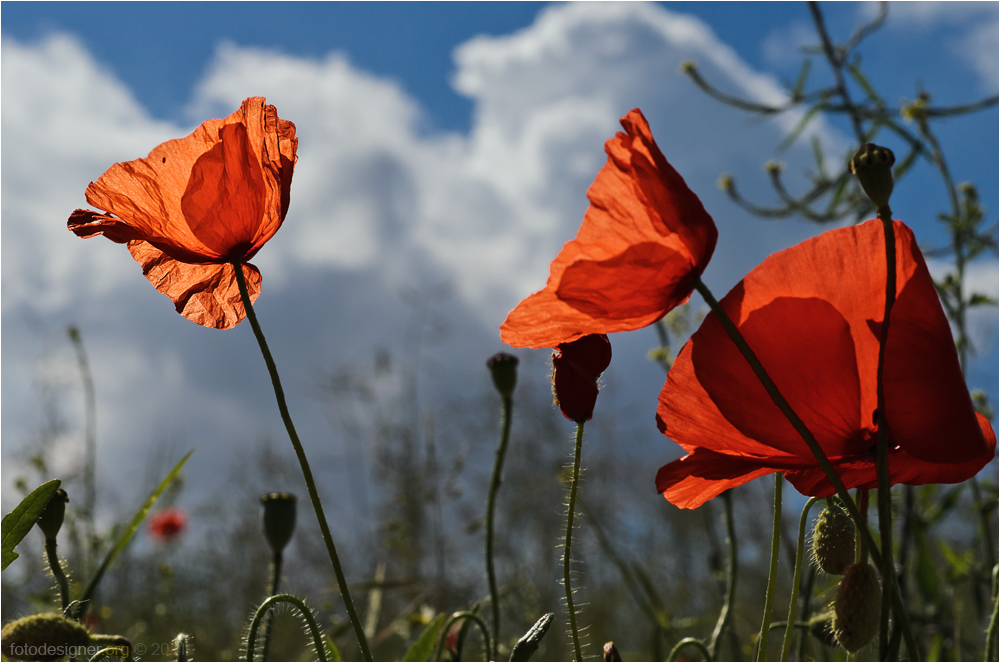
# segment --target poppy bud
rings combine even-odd
[[[813,534],[813,557],[818,567],[827,574],[842,576],[855,561],[855,527],[853,521],[840,505],[833,503],[824,508],[816,522]]]
[[[867,142],[854,156],[849,163],[850,172],[856,175],[863,189],[868,197],[875,205],[879,213],[889,210],[889,201],[894,185],[892,171],[892,167],[895,162],[895,158],[891,150]]]
[[[291,539],[295,529],[297,497],[289,493],[270,493],[261,497],[261,510],[264,534],[274,554],[280,554]]]
[[[866,562],[860,562],[851,566],[847,571],[838,588],[834,604],[833,632],[840,646],[850,653],[854,653],[860,650],[870,642],[878,632],[881,592],[878,576],[874,568]]]
[[[563,343],[558,346],[559,352],[553,354],[553,391],[555,399],[565,417],[577,423],[591,420],[598,393],[597,380],[610,363],[612,354],[609,340],[605,334],[592,334],[569,343]]]
[[[8,660],[19,661],[55,661],[71,655],[74,648],[87,646],[91,641],[90,635],[84,626],[57,613],[43,613],[22,618],[6,624],[0,632],[0,638],[2,653]]]
[[[772,175],[778,174],[784,170],[784,164],[773,160],[769,160],[764,166],[766,172]]]
[[[621,662],[622,659],[617,649],[612,641],[608,641],[603,648],[603,660],[606,662]]]
[[[519,362],[518,358],[508,353],[500,352],[491,357],[487,362],[487,366],[490,370],[493,382],[497,390],[503,398],[510,398],[516,385],[517,379],[517,367]]]
[[[60,488],[53,495],[46,506],[40,514],[37,520],[37,524],[44,534],[46,540],[52,540],[56,539],[64,520],[66,504],[69,500],[66,491]]]

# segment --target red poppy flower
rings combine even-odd
[[[68,228],[82,238],[101,234],[118,243],[125,243],[149,281],[161,292],[172,299],[179,314],[203,326],[228,330],[246,317],[232,263],[241,264],[252,302],[260,292],[261,275],[248,261],[278,231],[287,211],[297,146],[294,123],[279,118],[276,109],[259,96],[245,100],[240,109],[225,119],[208,120],[186,138],[171,140],[155,148],[148,157],[114,165],[86,189],[86,200],[104,213],[78,209],[69,217]]]
[[[526,298],[510,313],[500,329],[502,340],[515,347],[553,348],[591,334],[602,334],[640,329],[663,317],[668,311],[687,300],[713,252],[717,238],[715,225],[699,200],[661,153],[640,110],[635,108],[620,120],[627,133],[620,132],[604,145],[609,158],[587,193],[591,203],[575,240],[566,243],[551,265],[546,288]]]
[[[558,346],[559,353],[553,353],[553,391],[556,401],[565,417],[576,422],[591,420],[598,395],[598,378],[609,365],[612,357],[611,345],[606,335],[594,334]]]
[[[149,532],[155,538],[163,542],[168,542],[173,540],[183,532],[187,524],[187,518],[182,510],[175,507],[166,509],[156,514],[150,518],[148,525]]]
[[[833,230],[772,256],[752,271],[720,302],[789,403],[813,433],[847,487],[874,488],[877,484],[875,464],[877,389],[876,378],[886,276],[883,229],[878,220],[853,227]],[[695,508],[725,490],[779,470],[803,495],[828,496],[835,492],[810,451],[772,401],[715,316],[710,314],[680,353],[661,392],[657,419],[661,431],[683,447],[688,455],[659,469],[656,489],[681,508]],[[897,299],[892,309],[885,357],[884,382],[891,482],[895,484],[959,483],[975,475],[994,456],[996,437],[988,421],[974,411],[959,364],[949,325],[912,231],[899,221],[894,222],[897,257]]]

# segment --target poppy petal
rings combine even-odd
[[[237,325],[246,315],[234,270],[234,265],[230,263],[195,264],[185,263],[174,259],[151,244],[134,239],[127,247],[134,258],[143,268],[143,273],[159,292],[169,297],[174,301],[177,312],[200,325],[220,329],[228,329]],[[255,266],[241,263],[251,301],[255,301],[260,291],[261,275]]]
[[[640,329],[654,322],[690,297],[696,277],[702,272],[714,250],[718,231],[702,204],[660,152],[641,112],[636,108],[620,120],[625,129],[604,145],[609,159],[586,194],[591,202],[576,239],[566,243],[551,265],[546,288],[526,298],[509,315],[501,327],[501,340],[515,347],[554,347],[587,335]]]
[[[656,488],[666,499],[679,508],[694,509],[725,491],[778,470],[764,462],[721,454],[705,449],[698,449],[693,452],[660,468],[656,477]]]

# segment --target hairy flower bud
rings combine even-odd
[[[57,613],[43,613],[21,618],[5,625],[0,632],[0,639],[3,655],[10,661],[53,661],[63,659],[75,654],[72,649],[88,645],[91,641],[90,635],[84,626]]]
[[[503,398],[509,398],[511,397],[517,382],[517,368],[519,361],[517,357],[508,353],[500,352],[491,357],[487,362],[487,366],[490,370],[493,382],[497,390]]]
[[[827,574],[843,575],[854,562],[855,556],[855,530],[853,520],[839,504],[833,503],[822,510],[816,523],[813,534],[813,557],[818,567]]]
[[[854,653],[860,650],[870,642],[878,632],[881,591],[879,580],[875,569],[866,562],[861,562],[851,566],[847,571],[838,588],[834,604],[833,632],[840,646],[850,653]]]
[[[294,532],[296,521],[296,507],[297,499],[295,495],[288,493],[270,493],[261,497],[261,514],[265,536],[274,554],[280,554],[289,542]]]
[[[46,506],[40,514],[37,520],[38,525],[47,540],[56,538],[62,526],[64,519],[66,504],[69,500],[66,491],[60,488],[53,495]]]
[[[891,150],[871,143],[865,143],[849,162],[849,170],[856,175],[863,189],[868,197],[875,205],[879,213],[889,210],[889,202],[894,186],[892,167],[895,162],[895,157]]]

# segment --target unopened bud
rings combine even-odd
[[[490,370],[493,382],[497,390],[503,398],[509,398],[511,397],[517,382],[517,368],[519,361],[517,357],[508,353],[500,352],[491,357],[487,362],[487,366]]]
[[[834,612],[833,631],[838,643],[848,652],[855,653],[867,645],[878,634],[881,592],[879,580],[875,569],[866,562],[861,562],[851,566],[847,571],[838,588],[834,604]]]
[[[66,504],[69,500],[66,491],[60,488],[53,495],[46,506],[40,514],[37,520],[38,527],[42,530],[46,540],[56,539],[64,520]]]
[[[680,65],[679,68],[679,72],[683,74],[688,75],[692,73],[696,70],[696,65],[694,61],[689,59],[685,59]]]
[[[855,528],[852,519],[839,504],[834,503],[823,509],[816,523],[813,534],[813,557],[818,567],[827,574],[836,575],[843,575],[854,562],[855,556]]]
[[[84,626],[57,613],[42,613],[18,619],[5,625],[0,632],[0,638],[2,653],[10,661],[53,661],[65,658],[72,649],[87,646],[91,641],[90,635]]]
[[[894,186],[892,167],[895,162],[895,158],[891,150],[866,142],[854,156],[849,164],[850,172],[856,175],[864,191],[880,213],[889,210],[889,202]]]
[[[734,187],[734,182],[732,176],[727,173],[723,173],[719,178],[717,182],[717,185],[719,189],[726,192],[730,192]]]
[[[261,497],[261,512],[264,534],[274,554],[280,554],[289,542],[295,530],[296,518],[296,507],[297,499],[295,495],[288,493],[270,493]]]
[[[765,171],[772,175],[780,173],[784,170],[784,165],[778,161],[769,160],[764,164]]]
[[[553,391],[555,399],[565,417],[575,422],[580,423],[591,419],[598,394],[598,380],[605,369],[609,366],[612,356],[611,344],[605,334],[592,334],[568,343],[559,344],[558,353],[553,354]]]
[[[603,649],[603,659],[606,663],[615,662],[621,662],[622,659],[617,649],[612,641],[605,643]]]

